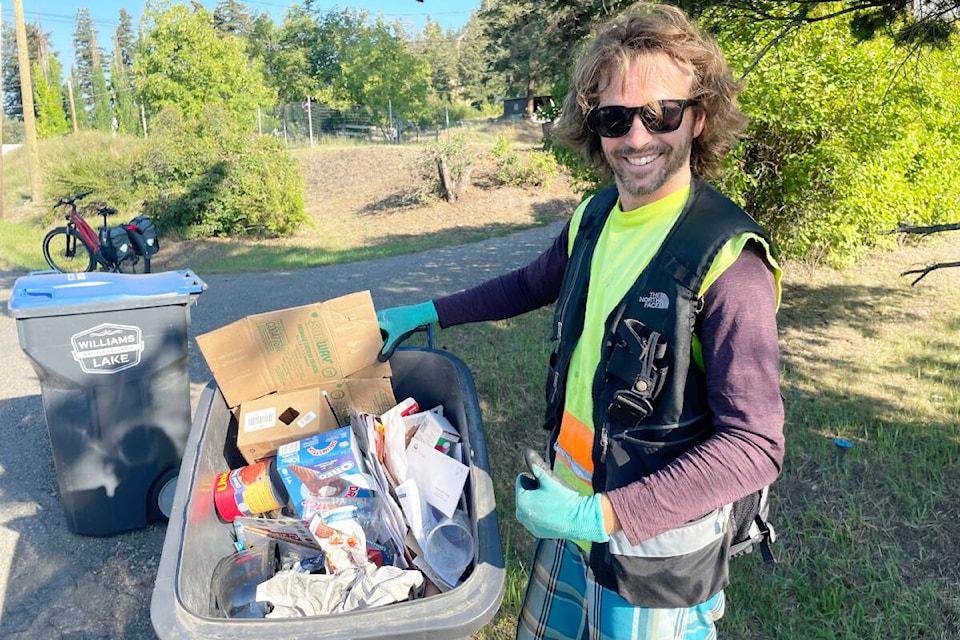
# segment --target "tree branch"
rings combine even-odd
[[[932,271],[944,268],[960,267],[960,261],[954,261],[956,262],[935,263],[924,268],[905,271],[900,274],[902,276],[913,274],[921,274],[911,283],[911,287],[917,283],[924,277]]]
[[[925,235],[945,231],[960,230],[960,223],[952,223],[939,225],[925,226],[915,226],[902,223],[898,223],[896,229],[879,231],[878,235],[889,235],[895,233],[905,233]]]

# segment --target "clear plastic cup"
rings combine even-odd
[[[465,512],[461,510],[456,510],[451,517],[445,517],[426,534],[424,545],[424,557],[431,567],[448,576],[460,576],[474,558],[474,538]]]

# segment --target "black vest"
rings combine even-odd
[[[596,493],[618,488],[653,473],[713,435],[712,415],[707,404],[704,373],[691,359],[692,338],[700,305],[699,291],[715,256],[733,236],[749,231],[767,240],[767,235],[748,214],[705,182],[695,178],[687,204],[659,249],[620,303],[606,319],[600,363],[593,379],[594,464],[593,487]],[[634,605],[649,607],[689,607],[706,600],[727,585],[727,555],[731,541],[728,532],[695,551],[667,557],[659,550],[651,556],[637,557],[647,551],[623,549],[628,545],[621,531],[617,540],[592,546],[590,564],[599,583],[617,592]],[[569,363],[583,328],[592,259],[600,233],[618,197],[616,187],[609,187],[596,194],[584,212],[558,298],[554,327],[555,349],[548,378],[545,428],[551,430],[551,444],[556,441],[562,416]],[[691,531],[711,525],[718,515],[713,512],[690,524]]]

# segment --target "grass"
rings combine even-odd
[[[898,275],[902,270],[960,255],[960,238],[946,234],[868,260],[846,271],[823,270],[788,264],[781,315],[782,389],[785,398],[787,451],[783,472],[773,489],[772,517],[780,539],[773,547],[779,563],[769,567],[756,553],[733,562],[727,614],[720,624],[721,637],[730,640],[766,639],[839,640],[960,637],[960,506],[955,498],[960,479],[960,291],[953,271],[934,272],[914,288]],[[550,309],[507,321],[452,328],[435,333],[435,346],[456,354],[471,367],[481,404],[508,567],[506,594],[501,612],[479,637],[487,639],[511,638],[534,541],[513,519],[513,480],[522,467],[521,448],[543,445],[541,393],[547,358]],[[850,449],[837,446],[836,437],[852,442]]]
[[[774,548],[779,564],[767,567],[756,554],[734,561],[726,615],[719,625],[724,640],[954,639],[960,636],[960,504],[955,496],[960,480],[960,292],[955,270],[935,271],[913,288],[900,274],[905,269],[960,258],[960,234],[943,233],[867,259],[850,269],[836,270],[786,263],[783,304],[780,314],[782,390],[785,399],[787,451],[783,472],[773,489],[772,519],[780,537]],[[434,346],[451,352],[470,366],[483,416],[507,567],[506,590],[501,612],[478,636],[486,640],[512,637],[534,542],[513,517],[513,481],[522,466],[522,447],[543,447],[547,435],[540,429],[551,309],[545,309],[506,321],[482,323],[435,332]],[[305,237],[278,243],[262,253],[240,242],[211,241],[190,255],[222,270],[288,268],[301,258],[303,266],[322,260],[348,260],[465,241],[496,229],[508,232],[521,224],[485,221],[473,229],[450,225],[418,234],[431,220],[427,216],[410,224],[397,244],[344,239],[307,259],[302,258]],[[43,229],[25,221],[0,221],[0,262],[7,266],[29,262],[19,248],[34,242],[38,252]],[[836,437],[852,442],[850,449],[836,446]],[[344,202],[350,193],[331,194],[333,201]],[[360,226],[381,220],[361,216]],[[360,232],[344,226],[346,237]],[[400,210],[396,221],[413,212]]]

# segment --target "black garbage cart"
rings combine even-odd
[[[446,593],[360,611],[302,618],[266,619],[224,618],[218,613],[211,597],[211,582],[219,560],[233,551],[232,528],[216,514],[213,497],[216,476],[244,462],[235,458],[229,442],[237,424],[213,380],[208,384],[199,400],[181,468],[181,474],[162,552],[151,605],[152,626],[161,640],[187,638],[264,640],[298,638],[321,638],[328,640],[375,638],[405,640],[432,638],[466,638],[483,627],[499,609],[504,589],[504,562],[480,411],[470,371],[460,360],[445,352],[428,349],[401,349],[391,359],[396,398],[414,397],[422,407],[443,405],[446,418],[460,431],[470,469],[465,493],[475,544],[474,558],[461,584]]]
[[[41,272],[18,278],[7,306],[16,321],[21,346],[37,373],[62,505],[69,530],[84,535],[105,536],[146,526],[169,515],[181,458],[191,423],[187,352],[190,306],[207,285],[190,270],[137,275],[102,272],[71,274]]]

